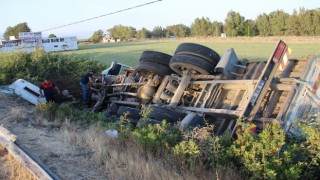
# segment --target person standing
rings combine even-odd
[[[55,93],[54,89],[55,90],[60,94],[60,90],[59,89],[50,79],[51,78],[46,77],[44,81],[41,84],[39,88],[40,88],[40,96],[45,96],[47,102],[54,102],[56,101],[55,97]]]
[[[93,70],[90,70],[90,71],[83,75],[82,76],[80,81],[80,85],[82,89],[83,101],[86,105],[87,104],[89,103],[88,92],[88,84],[89,82],[93,83],[94,82],[92,78],[92,77],[95,73],[97,71]]]

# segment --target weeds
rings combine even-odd
[[[26,120],[28,117],[28,115],[26,111],[21,107],[15,107],[13,108],[12,108],[10,113],[12,114],[12,119],[18,122]]]

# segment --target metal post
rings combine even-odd
[[[176,107],[178,104],[182,96],[184,91],[188,85],[191,79],[191,73],[188,71],[183,71],[183,76],[182,74],[181,82],[180,82],[178,87],[169,105],[171,107]]]

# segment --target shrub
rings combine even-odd
[[[244,124],[244,123],[238,126],[242,128],[236,132],[237,136],[237,141],[236,139],[231,147],[232,153],[240,159],[240,160],[252,175],[255,178],[261,178],[265,179],[269,178],[274,179],[277,175],[274,166],[280,165],[279,157],[279,153],[281,148],[284,144],[284,132],[281,130],[280,125],[275,125],[267,124],[261,134],[255,135],[250,129],[254,126],[251,124]]]
[[[227,154],[227,150],[228,150],[231,144],[231,137],[229,133],[227,133],[220,137],[214,135],[213,130],[213,126],[208,124],[204,127],[195,127],[192,131],[191,136],[184,136],[184,139],[177,145],[173,148],[173,152],[176,156],[178,161],[182,166],[183,169],[185,165],[191,168],[195,166],[200,166],[206,169],[216,167],[222,165],[230,165]]]
[[[319,173],[320,171],[320,120],[319,115],[313,116],[315,117],[298,122],[298,126],[302,131],[302,133],[297,135],[299,140],[300,139],[304,140],[298,145],[300,146],[296,147],[299,149],[299,158],[299,162],[298,163],[302,164],[303,170],[303,177],[305,177],[309,179],[315,179],[320,177]]]
[[[52,121],[55,120],[56,114],[56,113],[58,106],[56,103],[50,102],[44,103],[40,103],[38,102],[37,106],[37,110],[46,115],[48,115],[48,119]]]
[[[78,77],[89,69],[93,69],[100,70],[105,69],[106,66],[101,64],[94,60],[89,58],[72,55],[64,55],[56,53],[47,53],[40,49],[36,49],[36,51],[31,53],[20,52],[8,53],[0,53],[0,85],[3,85],[11,83],[17,79],[21,78],[33,83],[37,83],[42,80],[47,75],[51,75],[55,77],[63,76]]]
[[[56,112],[56,116],[57,118],[62,120],[66,118],[71,119],[73,116],[75,110],[71,105],[70,103],[62,103],[64,104],[60,104],[57,108]]]
[[[158,154],[162,154],[166,152],[180,142],[182,138],[182,134],[180,130],[176,127],[169,124],[164,120],[163,120],[161,124],[154,124],[156,125],[148,124],[146,125],[136,129],[133,131],[133,135],[135,136],[145,149],[155,153]]]

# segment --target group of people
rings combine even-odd
[[[57,101],[56,97],[56,93],[58,93],[59,96],[60,94],[60,90],[52,81],[48,75],[41,84],[39,88],[40,88],[40,96],[42,97],[44,96],[47,102],[55,102]],[[80,84],[82,91],[83,100],[84,104],[88,104],[89,103],[88,90],[88,84],[89,82],[94,83],[92,76],[97,72],[94,70],[90,70],[90,71],[86,73],[83,75],[82,76],[80,80]]]

